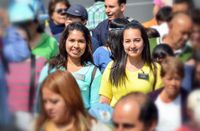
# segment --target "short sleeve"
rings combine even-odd
[[[112,91],[112,85],[110,80],[109,79],[111,69],[112,63],[111,61],[106,68],[102,76],[101,84],[99,94],[108,98],[111,100],[113,96]]]

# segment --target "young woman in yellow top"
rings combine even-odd
[[[135,21],[132,22],[126,26],[121,37],[121,41],[122,43],[119,48],[121,49],[121,53],[119,53],[118,57],[113,62],[109,63],[104,72],[102,79],[100,90],[100,102],[109,104],[113,107],[117,101],[123,96],[129,93],[130,92],[139,92],[148,93],[152,91],[161,87],[162,87],[162,82],[160,76],[160,67],[159,65],[152,62],[150,54],[150,49],[149,44],[148,37],[144,28],[139,22]]]

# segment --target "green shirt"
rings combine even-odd
[[[41,36],[40,40],[35,48],[32,49],[32,53],[37,56],[43,57],[49,60],[51,58],[58,54],[58,44],[56,40],[52,37],[45,33],[42,33]]]

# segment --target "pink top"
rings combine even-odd
[[[154,4],[160,7],[166,6],[165,5],[162,0],[154,0]]]
[[[9,72],[6,77],[8,85],[8,100],[9,108],[11,112],[22,111],[29,111],[29,96],[31,73],[31,62],[29,58],[28,60],[18,63],[10,63],[9,66]],[[41,58],[36,58],[35,75],[35,87],[37,86],[39,75],[44,64],[46,60],[45,59],[40,57]]]

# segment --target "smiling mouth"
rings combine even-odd
[[[76,55],[80,54],[80,51],[72,51],[72,53]]]
[[[138,49],[129,49],[130,52],[134,52],[134,53],[138,51]]]

